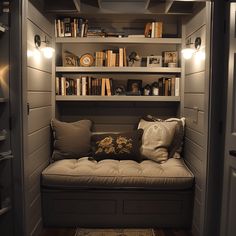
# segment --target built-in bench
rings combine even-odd
[[[194,176],[184,163],[183,159],[178,159],[172,158],[161,164],[155,162],[150,160],[145,160],[140,163],[130,160],[103,160],[99,162],[86,157],[79,159],[73,159],[57,161],[49,165],[42,173],[42,193],[43,215],[44,224],[48,226],[72,226],[95,227],[190,227],[192,218],[193,186],[194,180]]]

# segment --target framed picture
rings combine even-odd
[[[141,95],[142,84],[142,80],[138,80],[128,79],[127,82],[127,95]]]
[[[67,67],[66,66],[72,67],[70,66],[78,66],[78,57],[72,53],[67,51],[66,50],[63,54],[63,66]]]
[[[147,56],[147,67],[162,67],[162,56]]]
[[[176,51],[167,51],[163,52],[163,58],[164,66],[168,66],[169,63],[176,63],[176,67],[177,66],[178,60],[178,52]]]

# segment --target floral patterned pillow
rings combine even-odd
[[[140,148],[143,131],[144,130],[140,129],[135,131],[123,133],[113,133],[97,134],[92,136],[92,140],[93,158],[98,161],[105,159],[125,160],[129,159],[134,160],[139,162],[141,159],[139,151]]]

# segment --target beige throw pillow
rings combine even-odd
[[[151,122],[141,119],[138,126],[138,129],[143,129],[144,131],[142,138],[142,143],[141,150],[140,150],[143,157],[150,159],[157,162],[162,162],[167,160],[168,158],[168,148],[172,142],[172,140],[174,136],[177,123],[178,122],[167,122],[163,121]]]

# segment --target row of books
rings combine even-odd
[[[112,79],[110,78],[95,78],[88,76],[81,76],[81,77],[74,79],[63,77],[56,77],[56,95],[63,95],[61,96],[70,95],[75,95],[79,96],[94,95],[109,96],[113,95],[112,92]]]
[[[61,96],[70,95],[84,96],[91,95],[110,96],[115,94],[118,95],[113,87],[113,80],[110,78],[96,78],[88,76],[82,76],[75,79],[63,77],[56,77],[56,95],[63,95]],[[166,96],[179,96],[180,86],[180,77],[173,77],[171,78],[161,77],[150,86],[147,85],[143,88],[139,88],[139,92],[132,93],[132,91],[124,91],[123,95],[144,95],[149,96],[147,95]],[[146,90],[149,89],[149,92]]]
[[[127,62],[126,49],[124,48],[120,48],[116,50],[111,50],[111,49],[103,51],[95,52],[95,66],[100,67],[104,66],[111,67],[125,67],[127,66]]]
[[[162,33],[163,23],[161,22],[150,22],[146,24],[145,27],[144,33],[145,37],[154,38],[162,38]]]
[[[78,18],[64,17],[66,18],[56,19],[55,20],[55,36],[58,37],[87,37],[88,27],[88,20],[85,19],[80,17]]]
[[[179,96],[180,86],[180,79],[179,77],[175,77],[169,78],[161,77],[163,78],[159,78],[157,82],[158,94],[160,96]]]

